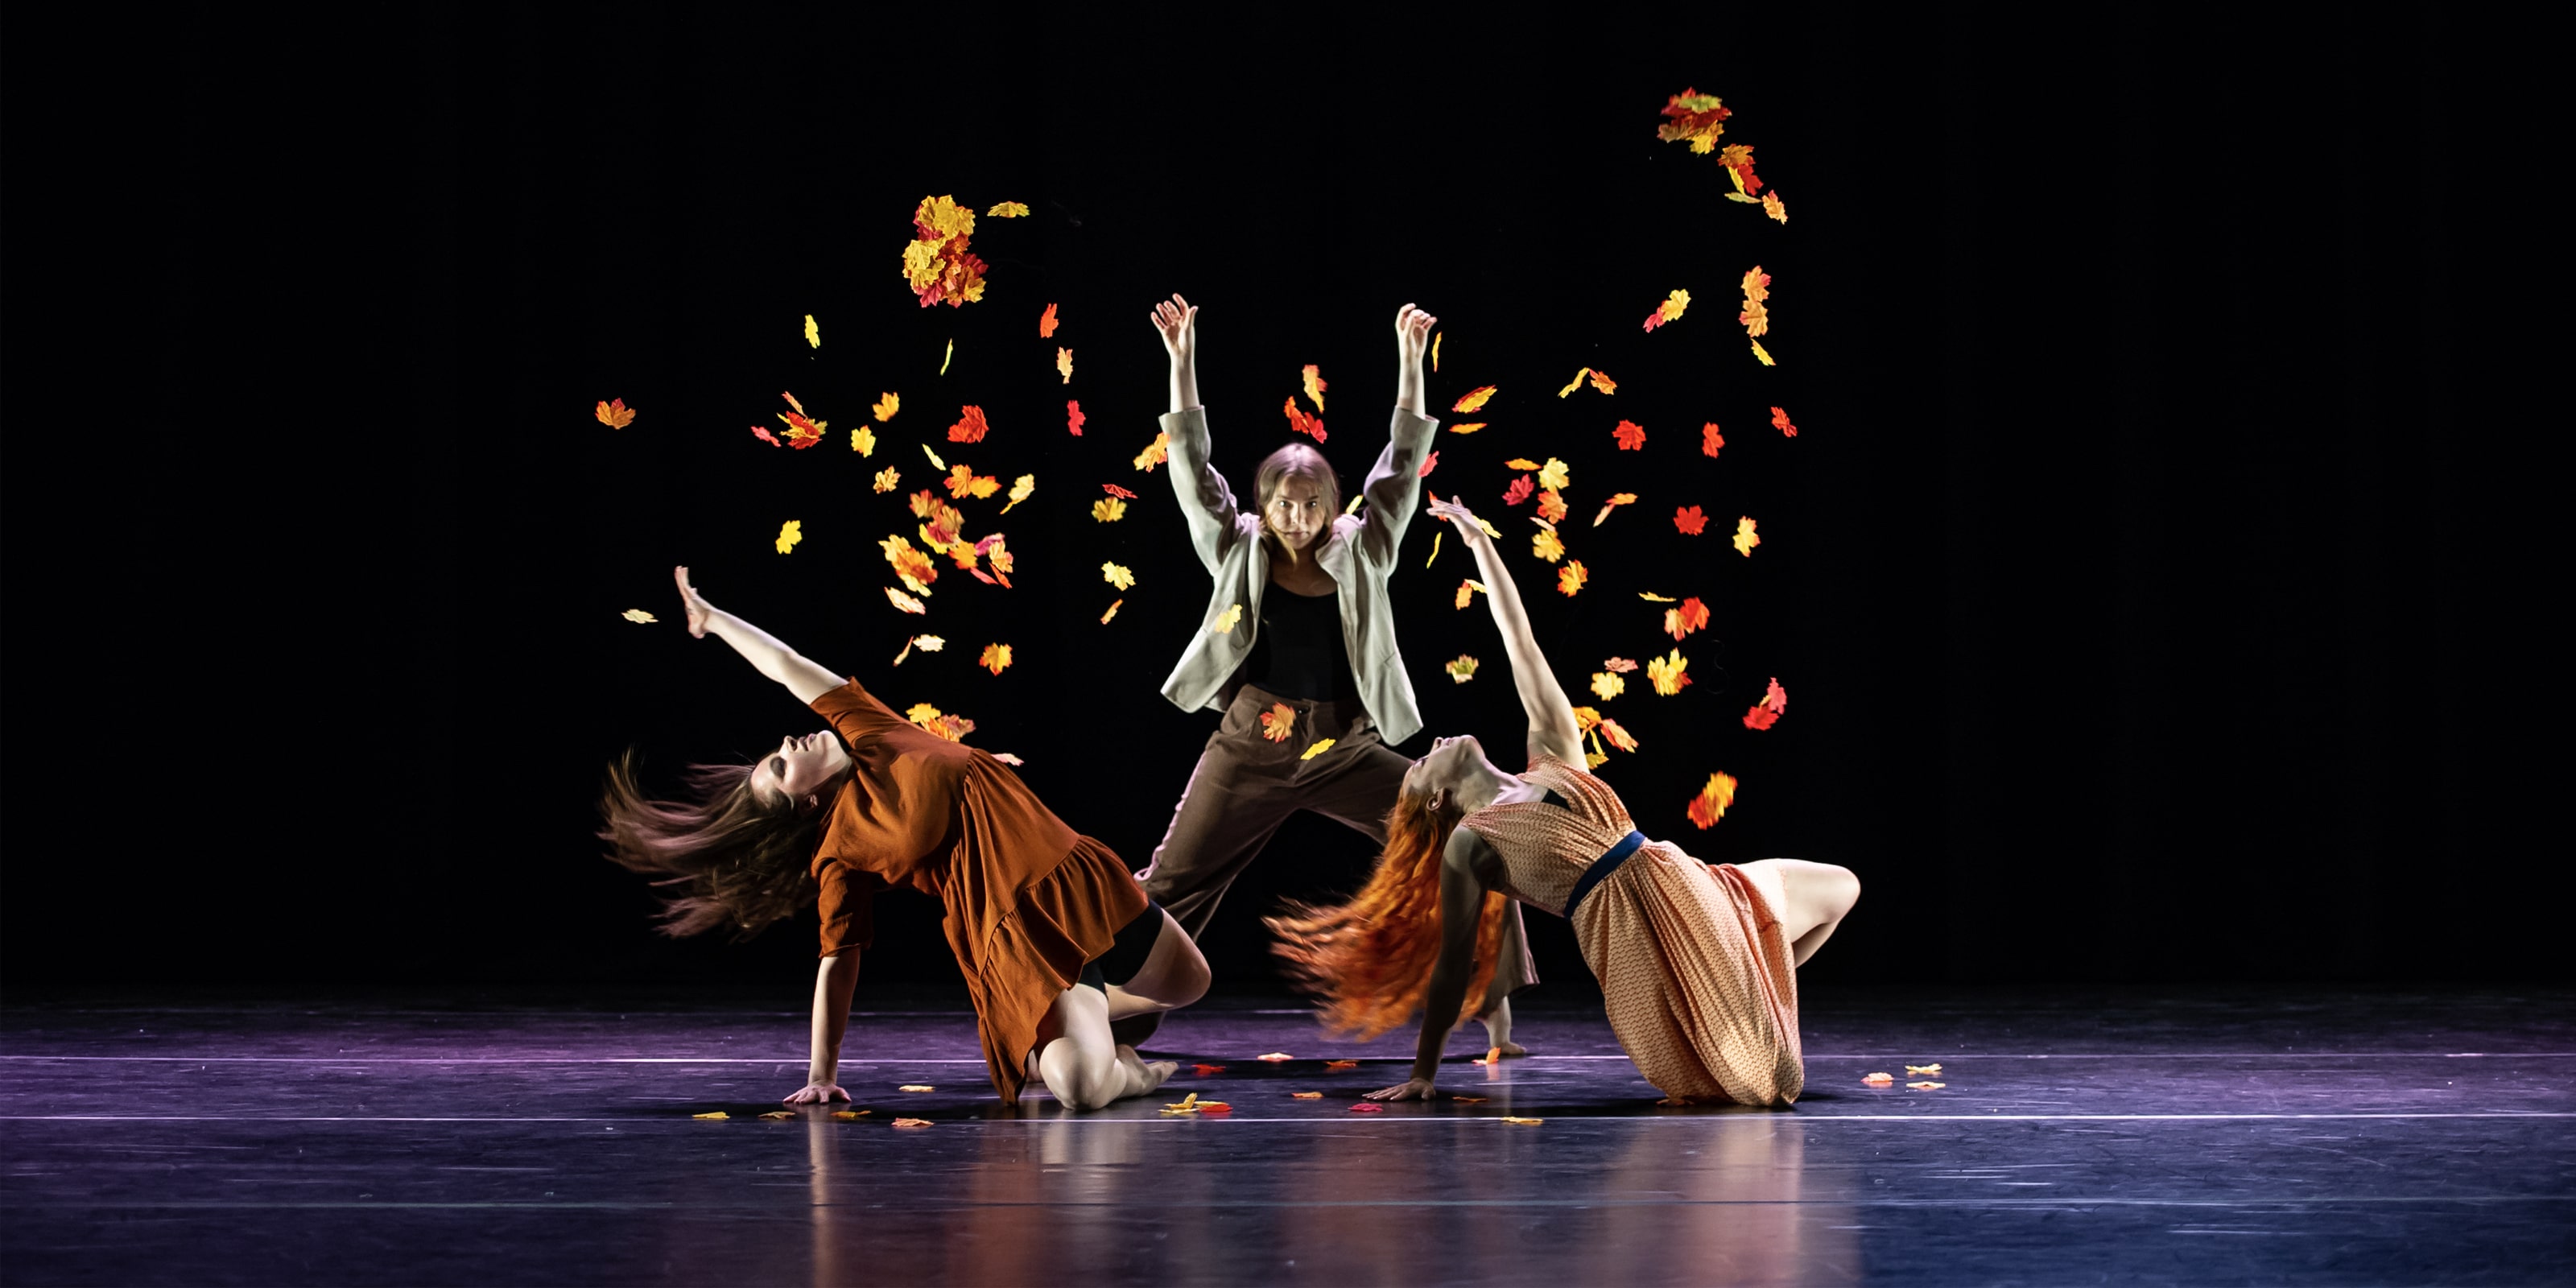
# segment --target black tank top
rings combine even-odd
[[[1260,608],[1260,626],[1254,647],[1238,676],[1241,680],[1283,697],[1330,702],[1356,694],[1356,688],[1348,660],[1337,592],[1308,597],[1275,585],[1265,587]]]

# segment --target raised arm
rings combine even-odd
[[[1227,485],[1211,464],[1212,448],[1204,409],[1199,402],[1194,366],[1196,308],[1176,293],[1170,301],[1157,304],[1151,318],[1169,354],[1171,410],[1160,422],[1168,441],[1171,481],[1195,549],[1208,571],[1215,574],[1239,533],[1240,508]]]
[[[1438,319],[1409,303],[1401,306],[1395,320],[1399,362],[1399,379],[1389,441],[1362,488],[1368,502],[1357,545],[1362,556],[1380,567],[1390,565],[1419,503],[1421,489],[1420,467],[1438,424],[1426,416],[1423,367],[1428,338]]]
[[[1529,719],[1528,746],[1533,753],[1543,752],[1580,765],[1583,761],[1579,727],[1566,694],[1554,676],[1536,642],[1517,588],[1491,536],[1472,512],[1453,499],[1431,503],[1431,514],[1451,523],[1473,553],[1511,664],[1515,685]]]
[[[1367,1094],[1370,1100],[1431,1099],[1437,1068],[1449,1035],[1458,1024],[1475,965],[1474,953],[1486,891],[1474,874],[1477,848],[1486,843],[1464,827],[1453,830],[1443,857],[1440,890],[1440,948],[1426,991],[1416,1057],[1408,1082]]]
[[[799,703],[810,704],[819,696],[843,685],[842,680],[760,629],[727,612],[715,609],[691,585],[687,566],[675,567],[675,578],[684,606],[687,626],[693,637],[702,638],[711,632],[721,638],[765,676],[787,688]]]

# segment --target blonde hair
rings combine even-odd
[[[1433,805],[1427,792],[1400,796],[1387,818],[1387,840],[1368,883],[1346,903],[1325,908],[1290,901],[1284,915],[1264,919],[1279,939],[1273,950],[1286,961],[1292,980],[1321,999],[1320,1018],[1328,1031],[1371,1039],[1406,1022],[1423,1005],[1441,941],[1439,886],[1442,860],[1448,841],[1464,815],[1452,804]],[[1473,1015],[1495,973],[1506,897],[1490,890],[1482,900],[1471,981],[1459,1017],[1439,1017],[1448,1024]]]

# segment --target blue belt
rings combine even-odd
[[[1591,864],[1579,878],[1566,902],[1563,915],[1570,921],[1574,915],[1576,907],[1591,890],[1620,866],[1647,841],[1641,832],[1632,830]]]

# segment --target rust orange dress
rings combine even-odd
[[[865,948],[871,939],[873,895],[905,885],[941,900],[944,932],[968,984],[992,1081],[1004,1102],[1015,1103],[1025,1080],[1024,1061],[1046,1009],[1147,905],[1145,896],[1125,864],[1104,844],[1076,833],[1047,809],[1009,767],[983,751],[937,738],[893,712],[854,680],[811,703],[846,742],[855,761],[852,776],[832,802],[812,871],[819,887],[822,957]]]
[[[1600,984],[1613,1031],[1646,1080],[1673,1097],[1724,1097],[1747,1105],[1780,1106],[1793,1102],[1804,1087],[1793,954],[1766,896],[1733,864],[1703,864],[1668,842],[1646,841],[1584,896],[1571,919],[1578,945]],[[1586,868],[1629,835],[1634,826],[1614,790],[1583,769],[1540,753],[1521,779],[1555,791],[1571,808],[1540,801],[1499,803],[1467,816],[1462,823],[1501,854],[1505,894],[1560,915]]]

